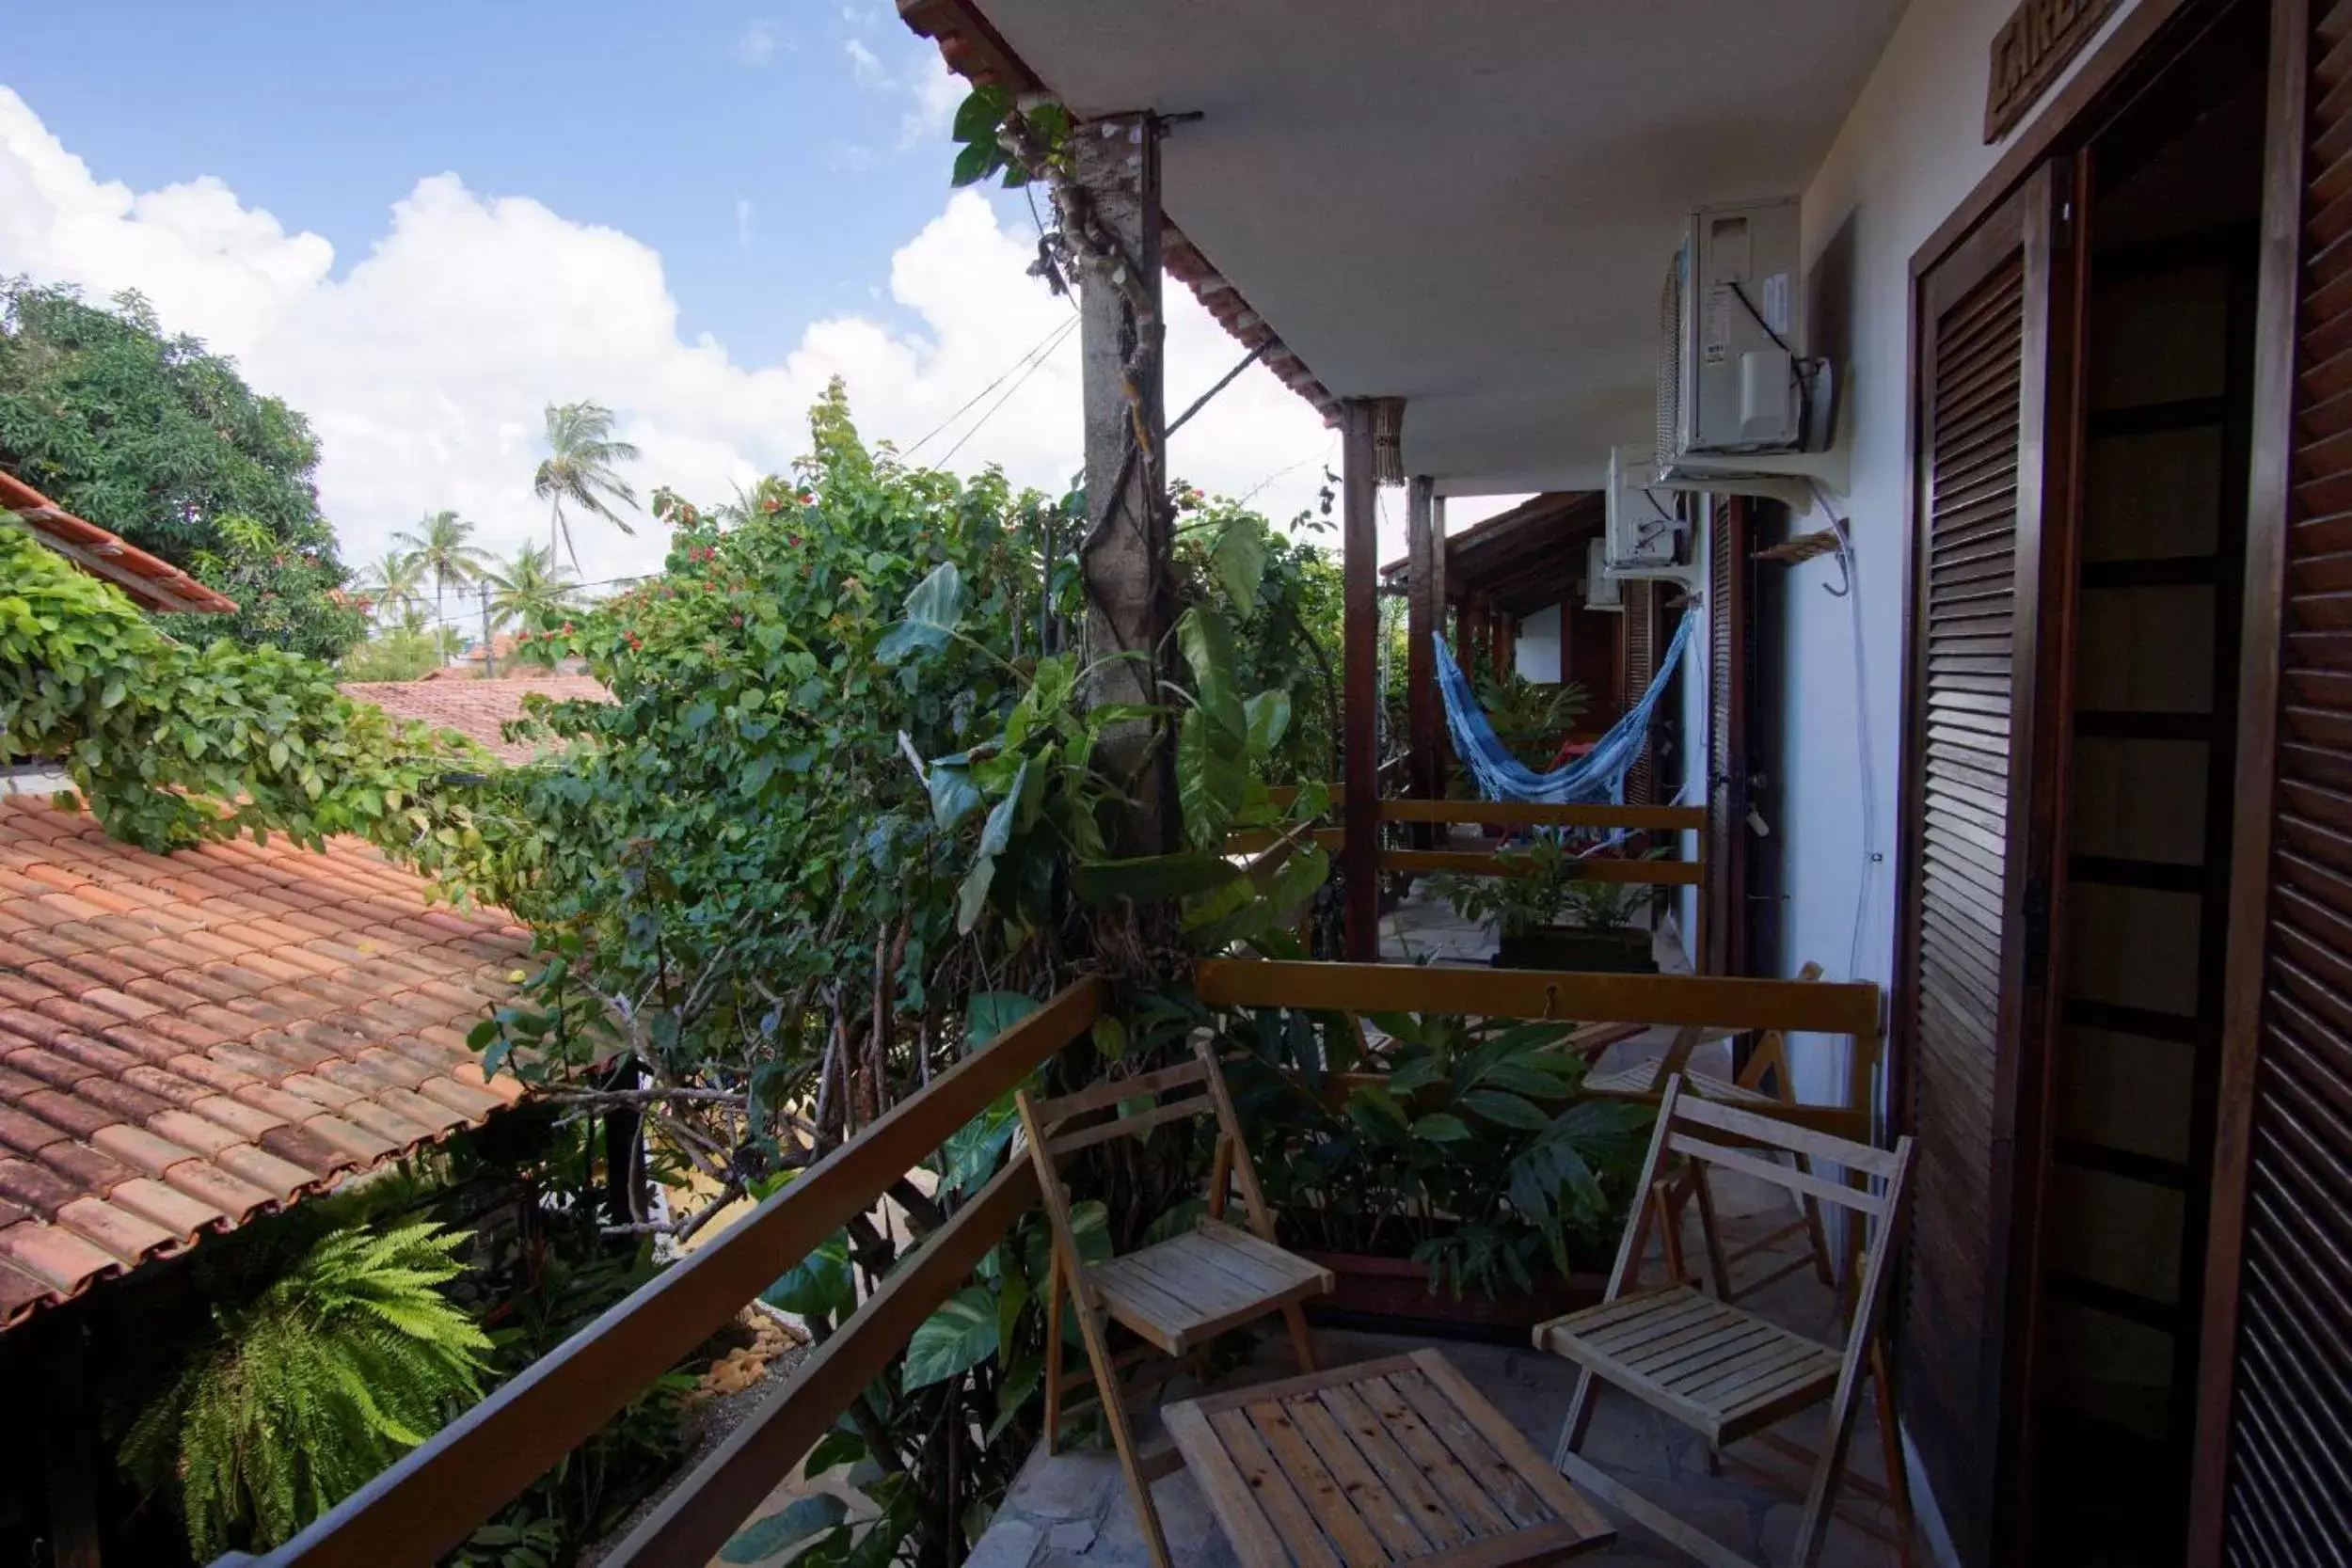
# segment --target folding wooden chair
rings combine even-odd
[[[1151,1482],[1182,1465],[1172,1450],[1152,1463],[1138,1452],[1119,1382],[1120,1370],[1150,1354],[1149,1349],[1114,1357],[1106,1335],[1113,1320],[1168,1356],[1187,1357],[1217,1336],[1278,1311],[1283,1316],[1302,1371],[1315,1370],[1301,1302],[1335,1289],[1332,1274],[1280,1248],[1219,1064],[1204,1040],[1193,1063],[1090,1086],[1057,1100],[1032,1101],[1025,1091],[1016,1100],[1053,1237],[1046,1301],[1045,1446],[1053,1453],[1063,1412],[1062,1307],[1065,1286],[1074,1303],[1094,1391],[1102,1406],[1154,1567],[1170,1568],[1166,1540],[1151,1495]],[[1100,1263],[1086,1264],[1078,1248],[1058,1162],[1072,1152],[1200,1116],[1213,1116],[1218,1130],[1207,1196],[1208,1214],[1195,1229]],[[1230,1187],[1239,1184],[1248,1229],[1225,1223]],[[1152,1108],[1123,1116],[1120,1107],[1141,1097]],[[1163,1104],[1158,1097],[1185,1090]]]
[[[1783,1031],[1762,1031],[1745,1067],[1732,1079],[1688,1068],[1695,1047],[1728,1037],[1735,1031],[1684,1029],[1661,1058],[1585,1078],[1585,1089],[1639,1095],[1656,1092],[1658,1085],[1679,1072],[1689,1091],[1734,1106],[1755,1107],[1797,1104]],[[1802,1192],[1794,1195],[1799,1216],[1788,1224],[1741,1245],[1720,1259],[1726,1273],[1719,1288],[1728,1301],[1761,1289],[1810,1263],[1822,1285],[1834,1286],[1836,1277],[1832,1255],[1818,1202]],[[1685,1172],[1669,1172],[1646,1196],[1655,1212],[1664,1265],[1673,1281],[1691,1278],[1682,1247],[1684,1212],[1695,1194]],[[1807,1237],[1808,1252],[1753,1277],[1735,1283],[1728,1272],[1751,1258],[1772,1250],[1801,1231]],[[1807,962],[1795,977],[1801,981],[1819,981],[1824,973],[1819,963]],[[1794,1166],[1805,1175],[1813,1172],[1808,1155],[1793,1155]],[[1773,1086],[1769,1094],[1762,1085],[1769,1075]],[[1639,1283],[1640,1261],[1630,1284]]]
[[[1653,1212],[1646,1203],[1634,1206],[1603,1303],[1537,1326],[1534,1343],[1582,1367],[1553,1460],[1563,1473],[1702,1562],[1720,1568],[1755,1568],[1747,1560],[1597,1469],[1578,1453],[1591,1418],[1596,1376],[1701,1433],[1712,1452],[1827,1401],[1831,1408],[1827,1442],[1813,1459],[1811,1481],[1789,1567],[1811,1568],[1824,1544],[1833,1497],[1843,1479],[1862,1378],[1872,1378],[1888,1474],[1885,1494],[1896,1514],[1907,1565],[1912,1519],[1879,1325],[1907,1194],[1913,1142],[1904,1136],[1891,1152],[1705,1101],[1676,1076],[1666,1085],[1638,1192],[1648,1192],[1669,1153],[1688,1159],[1711,1256],[1722,1256],[1706,1174],[1710,1166],[1735,1171],[1851,1210],[1873,1225],[1864,1254],[1857,1302],[1842,1349],[1823,1345],[1727,1303],[1708,1297],[1687,1282],[1640,1291],[1628,1289]],[[1805,1154],[1878,1180],[1880,1192],[1847,1187],[1760,1156],[1773,1153]]]

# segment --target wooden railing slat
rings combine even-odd
[[[918,1326],[959,1287],[1039,1195],[1034,1163],[1018,1156],[920,1247],[914,1259],[892,1274],[867,1301],[698,1466],[604,1560],[609,1568],[704,1568],[866,1387],[901,1352]]]
[[[625,1299],[259,1562],[311,1568],[393,1568],[434,1563],[701,1343],[822,1241],[877,1202],[884,1189],[1093,1022],[1103,1010],[1101,982],[1087,978],[1071,986],[819,1162],[748,1215]]]
[[[1197,964],[1195,990],[1210,1006],[1293,1006],[1357,1013],[1392,1011],[1534,1020],[1565,1020],[1808,1031],[1877,1037],[1880,990],[1869,984],[1678,975],[1629,974],[1379,964],[1212,959]]]
[[[1476,876],[1522,876],[1534,874],[1537,868],[1528,861],[1489,852],[1397,849],[1382,851],[1377,859],[1380,870],[1412,874],[1451,873]],[[1579,879],[1595,883],[1653,885],[1701,885],[1705,880],[1702,862],[1662,861],[1589,857],[1580,861]]]
[[[1399,799],[1382,800],[1379,814],[1385,821],[1471,824],[1519,827],[1550,826],[1667,832],[1705,830],[1708,812],[1702,807],[1594,804],[1559,805],[1537,802]]]

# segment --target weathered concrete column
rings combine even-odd
[[[1087,694],[1089,705],[1156,703],[1160,675],[1172,673],[1169,522],[1166,502],[1159,126],[1152,117],[1134,114],[1089,122],[1072,133],[1074,180],[1089,207],[1086,228],[1095,248],[1116,253],[1089,258],[1079,269],[1085,488],[1090,521],[1079,553],[1087,600],[1086,657],[1092,663],[1127,651],[1143,657],[1100,663]],[[1177,847],[1178,821],[1172,745],[1160,743],[1160,726],[1139,720],[1106,730],[1096,755],[1108,770],[1124,781],[1136,805],[1121,815],[1111,849],[1121,857],[1161,853]]]
[[[1406,667],[1412,794],[1422,800],[1439,799],[1443,791],[1444,726],[1432,642],[1442,609],[1438,558],[1443,547],[1434,529],[1434,480],[1419,474],[1408,481],[1406,515],[1408,591]],[[1422,825],[1413,836],[1425,847],[1433,835],[1428,825]]]
[[[1342,403],[1343,603],[1343,779],[1344,789],[1345,948],[1351,961],[1375,962],[1379,958],[1377,717],[1378,690],[1377,638],[1378,626],[1374,406],[1371,400],[1352,399]]]

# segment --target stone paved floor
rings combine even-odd
[[[1727,1450],[1720,1476],[1707,1473],[1705,1447],[1692,1433],[1619,1394],[1603,1392],[1584,1451],[1592,1460],[1655,1501],[1760,1563],[1785,1564],[1800,1512],[1804,1476],[1798,1466],[1752,1439]],[[1149,1560],[1113,1456],[1108,1451],[1045,1454],[1034,1453],[969,1562],[971,1568],[1146,1568]],[[1564,1360],[1518,1347],[1447,1341],[1438,1347],[1543,1454],[1552,1448],[1572,1387],[1573,1367]],[[1181,1471],[1158,1481],[1153,1495],[1177,1568],[1233,1568],[1236,1560],[1191,1477]],[[1874,1568],[1898,1561],[1886,1511],[1850,1491],[1840,1500],[1821,1568]],[[1836,1308],[1832,1294],[1804,1271],[1741,1302],[1804,1333],[1827,1336]],[[1792,1216],[1776,1190],[1724,1177],[1716,1184],[1729,1241],[1760,1235]],[[1332,1367],[1417,1348],[1430,1341],[1326,1328],[1315,1331],[1318,1355]],[[1621,1534],[1613,1547],[1572,1560],[1599,1568],[1688,1561],[1631,1522],[1615,1518]],[[1878,1427],[1867,1402],[1849,1453],[1854,1472],[1875,1482],[1884,1478]],[[1275,1335],[1261,1340],[1256,1359],[1229,1382],[1239,1385],[1292,1374],[1296,1369]],[[1810,1448],[1820,1440],[1822,1415],[1818,1410],[1783,1424],[1779,1433]],[[1166,1444],[1154,1418],[1147,1422],[1146,1449]],[[1193,1392],[1179,1385],[1168,1398]]]

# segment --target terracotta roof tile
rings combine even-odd
[[[160,857],[108,839],[88,816],[20,796],[0,800],[0,1329],[106,1278],[331,1185],[347,1174],[479,1122],[523,1094],[510,1075],[487,1086],[464,1037],[474,1022],[510,994],[530,937],[501,912],[433,907],[422,882],[354,840],[313,853],[284,841],[220,843]]]
[[[181,569],[132,545],[113,533],[64,510],[37,489],[14,475],[0,471],[0,510],[90,575],[111,582],[144,609],[167,611],[200,613],[234,612],[235,603]]]
[[[393,716],[459,732],[508,763],[523,763],[561,744],[553,741],[509,741],[503,736],[503,724],[522,716],[524,696],[536,692],[554,700],[611,701],[609,692],[590,676],[546,673],[508,678],[346,684],[340,689],[355,700],[373,703]]]

